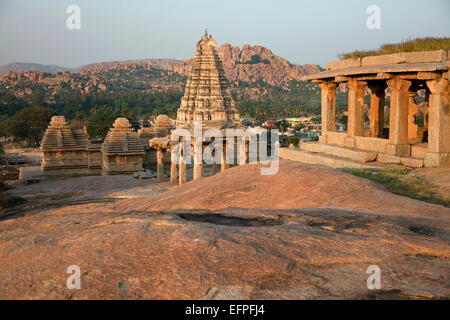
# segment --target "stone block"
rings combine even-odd
[[[430,152],[426,154],[426,156],[424,162],[425,167],[438,167],[446,165],[450,165],[450,153],[432,153]]]
[[[382,163],[393,164],[401,164],[401,157],[384,153],[380,153],[379,155],[378,153],[377,161]]]
[[[358,59],[347,59],[339,61],[327,63],[326,68],[326,70],[334,70],[347,68],[352,67],[360,67],[361,65],[361,58],[356,58]]]
[[[398,53],[386,55],[375,56],[371,56],[362,58],[361,62],[361,66],[371,66],[378,65],[393,64],[404,63],[406,60],[405,54],[403,51],[402,53]]]
[[[334,168],[380,168],[380,164],[368,163],[363,163],[351,160],[318,153],[314,153],[306,151],[297,150],[293,150],[286,148],[281,148],[279,154],[280,158],[283,159],[297,161],[310,164],[323,165]]]
[[[411,157],[401,157],[401,163],[406,166],[410,167],[419,168],[424,167],[424,159],[420,159]]]
[[[420,143],[422,144],[417,144],[412,146],[411,149],[411,156],[414,158],[419,158],[424,159],[426,156],[428,149],[428,144],[426,143]]]
[[[345,146],[345,142],[347,137],[347,132],[327,132],[327,137],[326,142],[330,144]]]
[[[408,157],[411,155],[411,146],[408,144],[401,145],[395,144],[387,144],[385,149],[385,153],[392,155]]]
[[[401,164],[405,166],[417,168],[423,167],[424,165],[424,161],[425,160],[416,158],[408,157],[401,157],[399,156],[382,153],[381,152],[378,156],[377,161],[382,163],[391,164]]]
[[[318,143],[310,142],[308,143],[302,143],[300,150],[321,153],[338,157],[345,158],[361,162],[369,162],[374,161],[377,157],[377,152],[371,152],[359,150],[355,150],[343,147],[336,146]]]
[[[447,50],[435,50],[433,51],[428,51],[410,52],[406,52],[405,54],[406,62],[409,63],[432,62],[440,62],[445,61],[448,59],[448,55]]]

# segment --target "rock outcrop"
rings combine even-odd
[[[262,46],[251,46],[247,44],[240,49],[239,47],[232,47],[230,44],[226,43],[217,48],[218,55],[222,61],[225,72],[225,76],[232,82],[238,81],[251,82],[261,80],[275,86],[285,86],[289,80],[301,80],[303,76],[311,75],[320,71],[317,65],[307,65],[299,66],[291,64],[290,62],[272,53],[272,51]],[[188,74],[193,60],[187,60],[178,63],[169,68],[174,71],[181,74]]]
[[[278,175],[261,176],[258,165],[244,165],[176,187],[139,180],[151,196],[111,202],[119,187],[129,197],[133,192],[129,184],[125,184],[122,177],[83,177],[64,182],[50,181],[9,191],[28,195],[29,202],[16,210],[16,215],[0,216],[0,298],[7,299],[291,299],[374,299],[449,298],[449,209],[392,194],[372,182],[334,169],[281,160]],[[56,190],[57,183],[64,183],[66,193],[71,190],[92,195],[78,195],[83,201],[59,200],[52,204],[42,200],[42,190]],[[67,289],[67,268],[72,265],[79,265],[81,273],[81,290]],[[369,290],[366,285],[368,277],[367,268],[375,264],[381,269],[381,290]],[[104,187],[116,188],[113,194],[104,193]],[[40,205],[33,203],[31,189]],[[156,190],[161,185],[169,191]]]

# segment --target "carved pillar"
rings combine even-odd
[[[429,116],[429,99],[430,93],[428,87],[425,91],[424,104],[424,128],[428,128]]]
[[[224,171],[228,169],[229,167],[229,165],[227,161],[227,155],[226,157],[227,150],[226,146],[226,142],[224,139],[223,144],[222,154],[221,165],[221,171]]]
[[[409,91],[409,95],[408,118],[408,141],[413,144],[421,142],[419,136],[419,128],[417,124],[415,122],[415,116],[417,115],[418,111],[418,105],[415,103],[414,98],[416,96],[416,92]]]
[[[246,162],[246,141],[245,137],[240,137],[239,140],[239,162],[238,160],[239,165],[244,165]]]
[[[163,155],[164,157],[163,149],[159,147],[157,149],[157,179],[159,182],[164,180],[164,170]]]
[[[408,90],[411,84],[411,81],[404,80],[397,78],[386,81],[391,90],[390,107],[390,115],[389,142],[386,151],[389,154],[400,156],[410,156],[411,149],[408,143],[408,120],[409,98],[409,92]]]
[[[371,137],[382,137],[383,133],[384,125],[384,117],[385,95],[385,91],[386,87],[385,83],[381,82],[374,82],[367,84],[371,91],[370,102],[370,133]]]
[[[213,162],[211,168],[211,175],[215,175],[216,174],[218,170],[217,169],[217,164],[215,160],[215,150],[212,151]]]
[[[440,78],[432,81],[427,81],[427,85],[431,92],[429,103],[429,115],[428,138],[428,151],[425,158],[425,166],[429,167],[440,166],[450,164],[450,115],[449,94],[450,96],[449,80],[444,78]]]
[[[193,179],[195,180],[199,179],[203,176],[202,172],[203,172],[202,151],[202,142],[201,140],[197,138],[197,139],[194,143],[194,160],[193,175]]]
[[[335,105],[336,87],[337,84],[333,82],[320,82],[319,86],[321,89],[321,137],[320,141],[326,143],[326,133],[329,131],[335,131],[336,126],[335,125],[336,109]]]
[[[179,183],[180,185],[186,183],[186,163],[184,159],[184,151],[182,150],[180,150],[179,169]]]
[[[177,183],[178,173],[176,159],[176,155],[173,151],[171,154],[171,164],[170,177],[170,181],[172,184],[176,184]]]
[[[249,163],[249,147],[250,139],[245,138],[245,144],[244,142],[245,148],[245,163]]]
[[[354,136],[364,136],[364,90],[367,84],[366,82],[353,79],[348,82],[349,91],[348,96],[348,130],[347,132],[348,138],[346,141],[347,146],[354,147]]]

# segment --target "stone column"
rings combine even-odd
[[[180,152],[179,169],[179,183],[180,185],[186,183],[186,163],[184,159],[183,151],[181,149]]]
[[[320,82],[319,86],[321,89],[321,134],[320,141],[326,143],[326,133],[329,131],[335,131],[335,125],[336,109],[335,104],[336,88],[337,84],[333,82]]]
[[[172,184],[176,184],[177,183],[178,173],[177,167],[176,158],[175,152],[172,152],[171,155],[171,164],[170,177],[170,181]]]
[[[238,161],[239,165],[244,165],[246,162],[246,142],[245,137],[240,137],[238,141],[239,141],[239,150]]]
[[[429,103],[428,150],[425,159],[425,166],[430,167],[441,166],[450,164],[450,115],[449,94],[450,96],[449,80],[444,78],[440,78],[432,81],[427,81],[427,85],[431,92]]]
[[[245,144],[244,142],[245,148],[245,163],[249,163],[249,146],[250,140],[246,138],[245,139]]]
[[[386,81],[391,90],[390,105],[390,115],[389,142],[386,151],[388,154],[400,156],[410,156],[411,150],[410,146],[408,143],[408,120],[409,98],[409,88],[412,82],[397,78]]]
[[[224,138],[223,143],[222,155],[221,164],[221,171],[224,171],[228,169],[229,167],[229,165],[227,161],[227,155],[226,157],[227,150],[226,145],[226,141]]]
[[[370,101],[370,133],[371,137],[382,137],[383,133],[384,125],[384,115],[385,97],[385,93],[386,85],[382,82],[375,82],[373,83],[369,83],[368,86],[371,91]]]
[[[409,94],[408,119],[408,141],[415,143],[421,142],[419,138],[419,128],[417,124],[415,122],[415,117],[418,112],[418,105],[415,103],[414,98],[416,96],[416,92],[411,92],[410,90]]]
[[[367,84],[366,82],[353,79],[348,82],[349,91],[348,96],[348,117],[347,134],[346,145],[349,147],[355,147],[354,136],[364,136],[364,90]]]
[[[217,165],[215,159],[215,150],[212,151],[213,162],[211,168],[211,175],[215,175],[217,172]]]
[[[202,176],[203,169],[202,152],[202,143],[201,138],[196,138],[194,141],[194,158],[193,175],[193,179],[196,180],[201,178]]]
[[[159,181],[163,181],[164,179],[164,170],[163,155],[164,157],[163,149],[159,147],[157,149],[157,180]]]

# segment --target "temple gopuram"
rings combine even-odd
[[[438,167],[450,164],[450,141],[449,78],[450,58],[448,50],[436,50],[438,51],[406,52],[380,56],[373,56],[328,63],[326,71],[304,78],[317,82],[321,90],[321,135],[318,143],[302,143],[300,149],[303,154],[286,151],[284,158],[289,159],[307,157],[312,161],[311,154],[333,156],[336,163],[344,159],[351,159],[366,163],[375,162],[401,164],[412,167]],[[336,132],[336,87],[343,83],[348,87],[348,123],[346,131]],[[365,91],[370,93],[369,125],[365,128],[365,105],[364,101]],[[423,103],[423,123],[416,121],[419,110],[416,99],[420,93]],[[389,123],[385,126],[384,111],[387,92],[390,96]]]
[[[235,107],[234,101],[231,96],[231,90],[223,68],[222,63],[216,51],[217,45],[216,41],[206,31],[196,46],[196,54],[187,81],[184,95],[181,100],[181,104],[177,112],[177,118],[176,127],[189,129],[193,127],[194,121],[201,120],[204,128],[215,128],[220,129],[236,127],[240,124],[239,119],[239,114]]]

